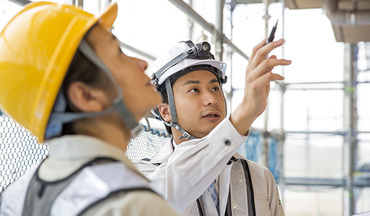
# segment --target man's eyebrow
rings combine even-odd
[[[187,80],[184,84],[183,82],[183,86],[191,84],[200,84],[200,81],[196,80]],[[210,84],[217,83],[218,83],[218,80],[217,79],[213,79],[209,81]]]
[[[217,79],[213,79],[209,81],[210,84],[218,82],[218,80]]]
[[[184,84],[183,82],[183,86],[191,84],[200,84],[200,81],[196,80],[187,80]]]

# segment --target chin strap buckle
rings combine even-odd
[[[185,132],[181,135],[183,136],[180,136],[179,140],[184,139],[189,139],[191,135],[187,132]]]

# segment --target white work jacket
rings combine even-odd
[[[241,159],[242,157],[235,153],[239,146],[246,140],[246,136],[241,136],[236,130],[227,117],[208,135],[203,138],[186,141],[175,147],[170,140],[165,144],[159,153],[150,160],[142,160],[137,165],[138,169],[152,181],[151,184],[152,188],[162,195],[178,212],[184,215],[201,215],[200,210],[205,215],[224,215],[228,210],[227,205],[230,187],[231,215],[248,215],[248,204],[247,187],[245,183],[245,179],[240,160],[230,161],[234,154],[236,159]],[[252,181],[256,215],[284,215],[282,207],[279,201],[279,197],[275,181],[271,173],[268,169],[248,160],[248,163]],[[214,203],[208,192],[205,192],[208,187],[215,179],[218,190],[219,202],[219,213]],[[197,202],[201,203],[199,206]]]

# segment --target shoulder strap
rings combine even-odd
[[[241,159],[236,159],[233,155],[232,157],[229,161],[228,164],[230,164],[239,160],[240,160],[243,167],[244,174],[245,176],[247,193],[248,209],[248,216],[256,216],[255,205],[254,195],[253,188],[253,184],[251,178],[251,176],[248,163],[247,160]],[[225,214],[225,216],[230,216],[232,215],[231,202],[231,189],[229,189],[229,191],[226,209]]]
[[[202,207],[200,200],[200,199],[199,197],[196,201],[199,213],[200,216],[204,216],[203,210]]]
[[[228,196],[226,209],[225,212],[225,216],[232,216],[231,203],[231,195],[230,197],[231,192],[231,188],[229,186],[229,192]]]
[[[241,159],[241,162],[243,166],[244,170],[245,177],[247,186],[248,206],[248,215],[251,216],[256,216],[255,205],[254,194],[253,190],[253,186],[252,182],[249,168],[247,160]]]
[[[38,166],[30,182],[29,182],[24,204],[23,205],[23,211],[22,215],[50,215],[51,209],[54,202],[59,196],[78,175],[84,168],[97,164],[106,163],[110,163],[117,160],[111,158],[105,157],[97,157],[87,162],[81,166],[71,174],[61,179],[54,181],[46,181],[40,178],[38,171],[41,166],[42,165]]]
[[[110,194],[103,198],[96,201],[88,206],[79,213],[78,216],[80,216],[87,212],[90,209],[108,199],[118,195],[122,193],[127,193],[135,191],[146,191],[151,192],[155,194],[157,194],[156,192],[149,188],[145,187],[137,187],[135,188],[131,188],[121,189],[110,193]]]
[[[81,171],[75,179],[62,191],[53,204],[51,211],[51,215],[78,215],[80,212],[85,211],[96,203],[98,203],[119,192],[136,190],[135,188],[145,188],[150,191],[148,181],[140,176],[124,164],[120,162],[115,162],[113,163],[101,164],[89,167],[87,167]]]

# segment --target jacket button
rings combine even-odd
[[[231,142],[229,139],[226,139],[224,142],[225,145],[228,146],[232,143]]]

